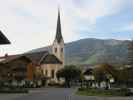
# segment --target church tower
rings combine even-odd
[[[62,61],[63,66],[64,64],[64,60],[65,62],[64,57],[64,42],[62,34],[61,27],[60,15],[60,11],[58,9],[58,16],[57,23],[56,34],[55,39],[53,43],[52,49],[52,53],[61,61]]]

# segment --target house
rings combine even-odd
[[[29,77],[28,73],[29,75],[28,70],[29,65],[30,67],[31,61],[31,60],[25,56],[21,55],[17,55],[13,56],[6,57],[6,59],[1,62],[0,61],[1,66],[0,67],[2,72],[1,73],[6,77],[3,77],[3,80],[6,80],[6,78],[13,80],[27,80],[29,78],[28,75]]]

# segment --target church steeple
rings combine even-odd
[[[58,8],[58,17],[57,22],[56,35],[56,39],[58,43],[62,42],[60,41],[63,40],[62,34],[61,27],[60,14],[60,10]]]
[[[61,24],[60,15],[60,11],[58,8],[58,17],[57,22],[56,35],[55,39],[52,46],[52,52],[61,62],[62,60],[62,65],[64,65],[64,60],[65,62],[64,57],[64,42],[61,30]]]

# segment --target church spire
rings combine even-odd
[[[58,17],[57,22],[56,35],[56,39],[58,43],[62,42],[60,41],[63,40],[61,29],[61,25],[60,16],[60,11],[58,7]]]
[[[55,56],[61,61],[62,61],[62,65],[64,66],[64,61],[65,63],[64,58],[64,42],[61,30],[61,24],[60,15],[60,11],[58,7],[58,14],[57,23],[56,34],[55,39],[52,46],[52,51]]]

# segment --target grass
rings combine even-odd
[[[79,88],[77,92],[75,93],[79,95],[90,96],[132,96],[133,94],[129,89],[111,89],[107,90],[103,89],[99,89],[89,88],[90,89],[83,88]]]

